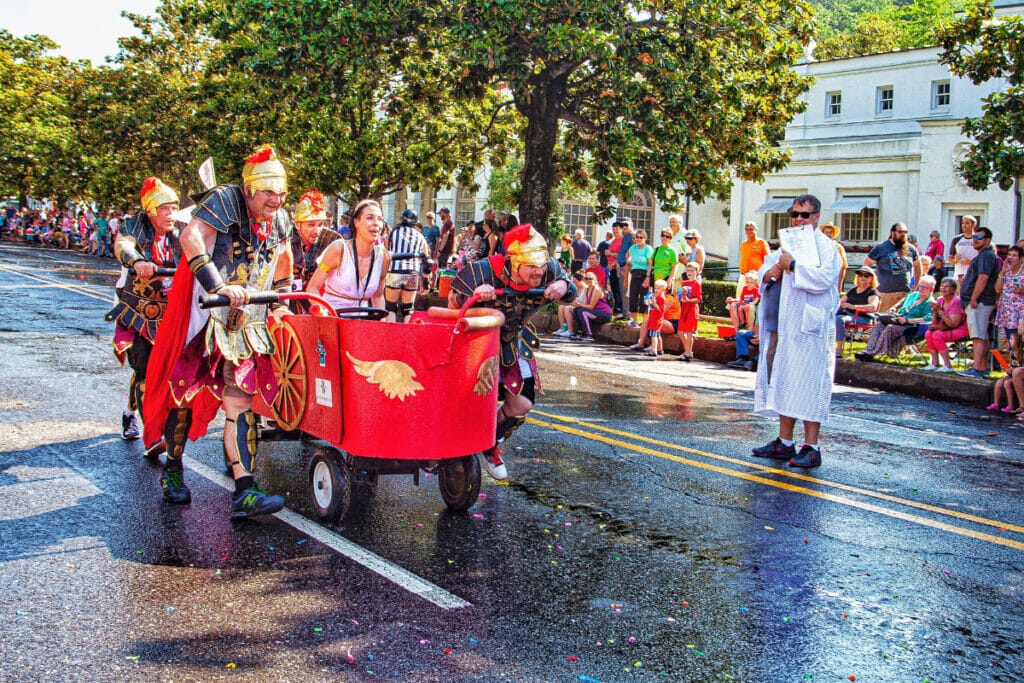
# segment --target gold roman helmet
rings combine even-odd
[[[325,200],[322,194],[319,190],[314,189],[308,191],[302,195],[296,207],[293,218],[294,222],[301,222],[321,220],[327,221]]]
[[[543,266],[547,264],[549,258],[547,241],[529,224],[520,225],[506,233],[504,239],[505,253],[509,260],[513,270],[522,265]]]
[[[284,168],[270,145],[265,145],[259,149],[246,160],[242,173],[243,184],[252,193],[261,190],[282,193],[287,191],[286,173]]]
[[[140,192],[141,203],[144,211],[155,216],[158,207],[164,204],[172,203],[179,204],[179,197],[177,193],[158,178],[151,176],[145,179]]]

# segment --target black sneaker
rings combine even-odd
[[[762,447],[752,449],[752,455],[755,457],[782,460],[790,459],[796,457],[796,450],[793,445],[787,446],[783,444],[779,438],[777,438]]]
[[[188,504],[191,500],[191,492],[183,480],[183,471],[169,471],[165,470],[163,475],[160,480],[164,500],[174,504]]]
[[[855,358],[859,361],[865,361],[863,362],[873,361],[874,355],[866,352],[859,352],[855,354]]]
[[[737,369],[748,370],[748,363],[750,363],[749,358],[738,358],[734,360],[726,363],[726,366],[730,368]]]
[[[141,435],[141,432],[137,418],[133,412],[129,414],[123,414],[122,419],[122,438],[129,441],[139,439]]]
[[[231,507],[231,519],[237,519],[276,513],[284,507],[284,500],[281,496],[267,494],[255,485],[234,496]]]
[[[820,451],[808,445],[803,445],[796,457],[792,459],[787,463],[789,467],[802,468],[812,468],[819,467],[822,463]]]

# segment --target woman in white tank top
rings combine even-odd
[[[383,244],[377,244],[377,239],[383,226],[382,211],[379,204],[372,200],[363,200],[353,209],[351,221],[354,236],[352,240],[337,240],[329,245],[318,260],[318,267],[307,284],[306,291],[317,294],[323,293],[323,297],[336,308],[370,307],[383,309],[385,304],[383,282],[389,266],[390,256]]]

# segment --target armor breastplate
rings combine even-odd
[[[247,212],[242,187],[222,184],[200,198],[194,216],[215,228],[217,233],[212,259],[226,284],[246,287],[250,292],[271,291],[281,244],[286,245],[291,233],[291,222],[285,210],[278,210],[266,239],[261,240]],[[255,354],[270,355],[274,350],[274,344],[267,328],[267,305],[250,304],[237,309],[225,308],[212,308],[206,335],[207,349],[216,349],[228,360],[237,363]]]
[[[133,329],[150,341],[155,340],[157,328],[164,315],[167,300],[163,278],[146,279],[137,275],[133,269],[128,268],[124,286],[117,290],[118,302],[105,316],[105,320]],[[177,230],[169,231],[165,238],[167,242],[160,255],[153,254],[157,235],[144,212],[132,220],[127,221],[119,235],[130,236],[135,240],[138,251],[144,259],[166,268],[174,268],[180,261],[181,253]]]

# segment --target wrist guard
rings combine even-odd
[[[213,294],[226,286],[219,272],[213,263],[211,255],[203,253],[189,260],[188,265],[196,280],[208,293]]]
[[[291,293],[293,280],[291,276],[274,281],[272,284],[273,291],[279,294]],[[279,301],[269,305],[269,309],[272,311],[281,308],[287,309],[288,305],[284,302]]]
[[[115,255],[121,264],[126,268],[131,269],[136,262],[146,260],[144,256],[138,251],[137,244],[133,239],[127,238],[124,239],[120,238],[115,243],[114,247]]]

